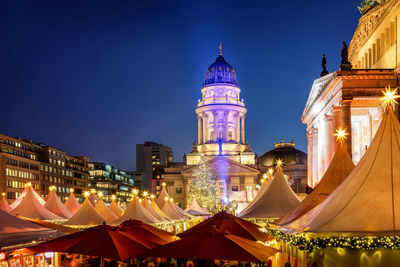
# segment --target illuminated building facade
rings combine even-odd
[[[104,196],[103,197],[104,202],[111,202],[111,195],[116,195],[116,202],[128,202],[131,197],[131,192],[134,187],[135,182],[133,176],[122,170],[119,170],[108,164],[97,162],[92,162],[89,164],[90,174],[90,189],[96,191],[97,193],[102,192]]]
[[[321,178],[328,167],[337,147],[335,139],[333,135],[338,127],[346,128],[350,135],[345,141],[347,149],[356,165],[359,162],[373,138],[381,120],[382,112],[379,99],[382,95],[382,91],[386,86],[398,87],[398,76],[400,60],[398,56],[399,49],[398,38],[399,34],[398,29],[399,25],[397,18],[400,13],[400,0],[388,0],[376,5],[363,13],[347,51],[342,49],[342,64],[339,70],[322,76],[314,81],[301,119],[307,126],[308,156],[308,182],[309,186],[315,186]],[[348,62],[345,62],[348,52]]]
[[[66,154],[65,152],[50,146],[35,143],[31,140],[23,140],[0,134],[0,191],[6,193],[7,199],[11,202],[18,197],[25,187],[26,183],[31,182],[35,189],[44,197],[49,193],[49,186],[56,186],[57,194],[63,201],[70,194],[69,189],[74,186],[76,197],[83,199],[83,191],[88,189],[89,176],[88,165],[89,161],[87,157],[73,157]]]
[[[245,139],[245,116],[247,111],[244,102],[240,97],[241,90],[237,83],[236,70],[223,58],[221,48],[216,61],[207,68],[205,76],[205,81],[201,90],[202,97],[196,108],[198,133],[197,142],[193,144],[192,149],[184,158],[184,162],[171,164],[166,168],[158,171],[160,182],[165,181],[167,191],[181,207],[186,207],[188,199],[189,185],[193,178],[193,172],[202,156],[216,180],[218,194],[222,205],[229,202],[246,203],[254,197],[257,183],[261,173],[256,164],[256,156]],[[158,180],[153,178],[153,183]]]

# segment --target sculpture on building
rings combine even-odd
[[[352,68],[352,64],[349,62],[348,57],[348,47],[345,41],[343,41],[343,47],[341,51],[341,63],[340,70],[351,70]]]
[[[322,71],[320,75],[320,77],[322,77],[328,74],[329,74],[329,73],[326,68],[326,58],[324,53],[322,56]]]

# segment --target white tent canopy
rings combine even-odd
[[[67,208],[64,205],[59,198],[54,190],[50,190],[47,200],[46,204],[43,206],[55,214],[59,216],[67,219],[71,217],[72,217],[73,213]]]
[[[161,209],[161,211],[167,215],[170,218],[174,220],[182,220],[187,218],[181,214],[175,209],[170,201],[165,201],[165,203]]]
[[[160,193],[156,199],[155,202],[158,206],[161,210],[162,209],[165,203],[165,199],[168,198],[169,198],[169,194],[167,192],[165,188],[165,187],[164,185]]]
[[[263,182],[260,189],[259,190],[253,200],[249,203],[248,204],[242,211],[240,211],[241,214],[245,214],[256,202],[257,204],[258,199],[264,194],[266,190],[269,186],[272,180],[272,178],[267,179],[269,180]]]
[[[109,208],[112,212],[114,214],[118,217],[117,218],[121,216],[123,212],[122,208],[118,205],[117,204],[115,201],[116,200],[112,200],[109,206]]]
[[[28,191],[30,186],[32,186],[31,183],[27,183],[25,186],[25,188],[19,197],[10,205],[12,209],[15,209],[20,203]],[[39,202],[42,206],[43,205],[47,202],[45,200],[41,198],[41,197],[37,192],[33,190],[33,193],[35,197]]]
[[[278,166],[277,170],[273,178],[262,194],[254,202],[251,207],[240,214],[240,217],[245,218],[279,218],[281,217],[294,208],[300,203],[300,201],[296,194],[293,191],[286,180],[280,166]]]
[[[319,232],[373,232],[378,233],[400,231],[400,225],[400,125],[395,115],[390,107],[387,107],[382,119],[381,124],[364,156],[358,164],[340,185],[319,205],[291,223],[287,224],[283,230],[295,232],[296,231]]]
[[[79,209],[81,205],[80,205],[78,200],[76,199],[72,188],[70,191],[70,197],[66,200],[65,205],[72,213],[75,213]]]
[[[208,212],[206,214],[204,208],[200,207],[200,206],[197,202],[195,198],[193,198],[190,204],[185,211],[186,212],[191,215],[198,216],[207,215],[211,214]]]
[[[29,184],[22,200],[10,213],[14,215],[19,215],[25,217],[34,219],[47,220],[62,220],[63,218],[53,213],[43,206],[38,199],[32,186]]]
[[[155,210],[151,204],[151,201],[153,200],[148,199],[144,199],[142,202],[143,205],[146,210],[155,218],[160,221],[169,221],[169,219],[165,217],[164,217]]]
[[[278,225],[283,225],[288,223],[298,218],[306,213],[318,205],[330,195],[340,184],[354,168],[354,164],[344,145],[340,144],[328,168],[320,181],[314,189],[296,208],[292,210],[278,221]]]
[[[4,211],[9,213],[12,209],[8,203],[8,202],[5,197],[4,195],[3,195],[0,201],[0,209]]]
[[[97,212],[105,218],[107,223],[113,222],[113,221],[117,220],[118,217],[108,208],[106,204],[103,200],[104,199],[100,198],[98,203],[97,204],[95,208]]]
[[[164,220],[168,220],[166,221],[173,220],[170,217],[161,210],[154,200],[155,199],[151,199],[151,202],[150,203],[152,207],[160,216],[164,218]]]
[[[129,204],[124,212],[119,219],[112,223],[115,224],[119,224],[127,220],[132,219],[138,220],[142,221],[146,223],[156,223],[161,222],[158,220],[147,211],[141,203],[137,197],[134,197],[132,201]]]
[[[82,204],[79,209],[69,220],[64,223],[66,225],[80,225],[84,226],[89,225],[98,225],[103,223],[107,220],[95,210],[88,197],[86,197],[84,202]]]

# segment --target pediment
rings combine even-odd
[[[208,161],[207,164],[213,174],[221,174],[221,173],[233,175],[236,174],[257,174],[260,172],[258,169],[239,163],[234,161],[227,158],[219,156],[215,158]],[[182,171],[182,174],[191,174],[196,166],[192,166],[192,167]]]

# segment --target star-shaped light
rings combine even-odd
[[[394,103],[398,104],[399,103],[395,100],[400,97],[397,93],[398,88],[396,88],[393,90],[391,90],[390,86],[385,88],[385,91],[382,91],[384,95],[384,96],[379,99],[379,100],[383,101],[382,105],[393,105]]]
[[[276,163],[277,167],[281,167],[283,164],[283,160],[279,158],[277,160],[276,158]]]
[[[98,197],[102,198],[103,196],[103,192],[99,192],[98,195]]]
[[[274,171],[273,168],[269,168],[268,171],[268,172],[271,177]]]
[[[116,195],[111,195],[111,199],[114,200],[116,199]]]
[[[346,139],[349,134],[346,130],[346,128],[342,129],[344,128],[339,127],[336,131],[337,132],[333,135],[336,136],[337,141],[340,141],[341,142]]]
[[[139,191],[135,188],[136,189],[132,189],[133,196],[134,194],[135,196],[138,195]]]
[[[73,193],[74,192],[74,188],[70,188],[70,192]]]
[[[86,198],[90,196],[90,195],[89,191],[86,191],[85,190],[84,195]]]

